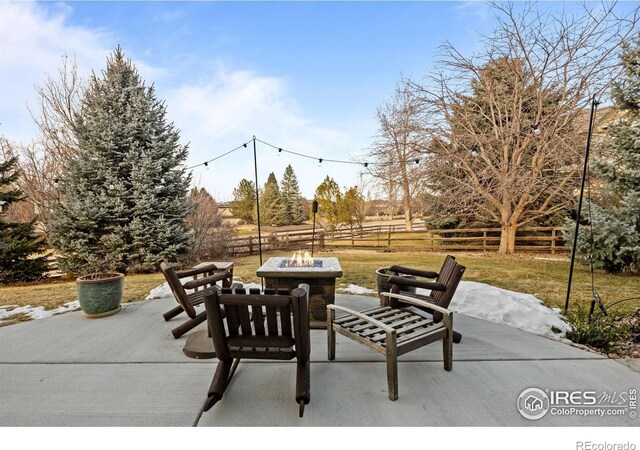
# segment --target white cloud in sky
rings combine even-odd
[[[189,166],[200,163],[251,139],[254,134],[260,139],[289,150],[325,158],[348,159],[368,143],[373,125],[372,121],[328,127],[321,124],[308,113],[304,113],[290,92],[285,79],[225,66],[222,62],[197,55],[188,55],[197,59],[205,74],[199,73],[196,82],[184,78],[185,71],[175,67],[156,67],[124,48],[125,54],[130,57],[148,84],[156,83],[158,97],[167,101],[169,117],[181,131],[182,142],[190,142]],[[27,142],[35,137],[36,129],[28,113],[27,104],[33,109],[37,108],[34,85],[43,83],[46,74],[55,75],[61,66],[62,55],[76,58],[81,76],[86,76],[94,69],[98,74],[104,67],[107,56],[123,38],[106,29],[77,26],[69,24],[74,5],[45,5],[28,2],[0,2],[0,127],[0,131],[12,140]],[[356,183],[360,166],[324,164],[291,155],[281,154],[258,143],[259,183],[263,185],[269,172],[274,171],[279,181],[287,164],[292,163],[304,195],[311,197],[317,185],[329,174],[343,187]],[[194,169],[194,183],[205,187],[219,200],[229,200],[233,189],[243,177],[253,180],[253,150],[251,144],[247,150],[241,150],[211,165],[209,170]]]
[[[0,123],[0,132],[17,141],[28,141],[33,138],[36,129],[29,116],[27,105],[33,109],[37,109],[34,85],[43,83],[46,74],[55,74],[61,66],[62,58],[65,54],[71,57],[75,56],[85,76],[89,67],[99,67],[109,50],[105,44],[110,38],[105,30],[90,30],[85,28],[69,26],[66,21],[71,10],[65,5],[57,5],[48,11],[43,7],[31,2],[0,2]]]
[[[288,150],[319,157],[348,160],[352,152],[360,149],[355,147],[357,141],[349,126],[341,130],[327,128],[304,116],[295,101],[288,92],[285,79],[263,76],[247,71],[230,71],[220,65],[207,81],[195,85],[189,84],[182,85],[172,91],[167,99],[169,114],[180,129],[182,138],[190,140],[190,165],[197,164],[230,150],[256,136],[257,138]],[[343,166],[326,163],[319,167],[319,162],[284,153],[279,155],[277,151],[258,142],[259,184],[264,183],[269,172],[274,171],[279,181],[287,164],[291,163],[297,175],[303,194],[311,196],[324,177],[328,175],[334,176],[341,185],[353,184],[359,168],[351,165]],[[211,164],[207,170],[201,167],[194,171],[195,181],[223,199],[229,199],[232,190],[242,178],[254,179],[252,144],[247,150],[240,150]]]

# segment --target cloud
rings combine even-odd
[[[167,62],[165,67],[154,66],[125,48],[125,53],[130,57],[148,84],[155,83],[158,98],[166,100],[169,117],[181,131],[181,138],[184,143],[190,142],[189,166],[200,163],[250,140],[254,136],[285,149],[324,158],[349,159],[351,153],[357,153],[375,128],[370,121],[325,125],[319,122],[311,106],[298,104],[286,78],[271,76],[231,66],[207,55],[191,54],[181,56],[179,64]],[[37,132],[26,106],[37,107],[34,85],[42,84],[46,74],[55,76],[61,65],[63,55],[76,58],[80,74],[86,77],[94,69],[97,73],[104,67],[107,56],[124,36],[116,36],[112,30],[72,25],[73,5],[24,2],[0,2],[0,131],[10,139],[26,143],[35,137]],[[310,197],[327,174],[334,177],[342,187],[352,185],[357,181],[358,166],[329,164],[285,154],[258,143],[259,181],[262,185],[272,170],[279,180],[287,164],[292,164],[304,195]],[[194,181],[207,188],[213,195],[222,200],[230,200],[233,189],[242,178],[253,179],[254,174],[252,145],[212,164],[209,170],[194,169]]]
[[[36,98],[34,85],[41,84],[47,74],[55,74],[61,65],[63,55],[76,56],[81,68],[94,67],[106,53],[104,42],[109,38],[105,31],[66,26],[66,22],[70,12],[68,8],[59,6],[44,8],[30,2],[1,2],[0,7],[0,120],[2,124],[0,131],[12,139],[26,142],[35,137],[35,127],[32,123],[26,105],[36,108]]]
[[[60,3],[43,5],[32,2],[0,2],[0,131],[14,141],[27,142],[36,137],[36,128],[30,117],[27,106],[33,110],[37,109],[35,85],[42,85],[47,74],[55,77],[62,64],[62,59],[65,55],[76,59],[80,76],[86,78],[94,69],[97,73],[104,67],[107,55],[117,46],[117,38],[106,29],[85,27],[70,25],[70,18],[73,13],[72,6]],[[160,80],[167,72],[132,58],[142,76]]]
[[[288,91],[286,81],[281,78],[265,76],[242,70],[228,70],[220,63],[207,80],[197,84],[184,84],[170,92],[167,101],[169,114],[181,131],[183,141],[190,141],[189,165],[199,164],[250,140],[253,136],[283,149],[327,159],[340,159],[349,160],[352,152],[360,150],[361,137],[349,123],[339,129],[325,127],[305,115],[295,100]],[[321,164],[317,161],[285,153],[280,153],[275,149],[258,142],[259,184],[263,184],[269,172],[274,172],[279,181],[287,164],[292,164],[298,178],[303,194],[310,197],[326,175],[332,175],[342,185],[352,185],[360,167],[353,165]],[[254,179],[252,143],[247,150],[241,149],[209,165],[208,169],[201,167],[194,171],[195,183],[203,186],[223,200],[228,200],[232,190],[242,178]]]

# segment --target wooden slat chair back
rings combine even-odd
[[[194,307],[203,303],[204,300],[203,295],[204,288],[213,285],[217,282],[222,280],[230,282],[232,276],[229,271],[220,271],[214,264],[210,264],[203,266],[183,271],[177,271],[166,261],[160,262],[160,269],[164,276],[178,304],[179,305],[162,315],[167,322],[183,312],[189,317],[189,320],[172,330],[173,338],[178,338],[206,320],[206,311],[198,313]],[[195,278],[182,284],[180,278],[193,277]],[[191,289],[191,293],[186,291]]]
[[[453,362],[453,312],[445,308],[408,295],[390,292],[380,294],[388,300],[378,307],[359,312],[336,305],[328,305],[328,360],[335,360],[335,336],[337,332],[386,356],[389,398],[395,401],[398,397],[397,357],[439,340],[443,340],[443,351],[444,367],[446,371],[451,371]],[[466,268],[454,262],[449,274],[446,279],[454,292]],[[424,313],[425,308],[441,314],[441,321],[436,321],[433,316]],[[336,319],[336,312],[346,313],[341,317]]]
[[[455,257],[448,255],[445,259],[441,267],[439,272],[433,272],[414,269],[398,266],[392,266],[390,269],[397,273],[407,274],[407,273],[424,278],[435,278],[435,282],[425,282],[418,278],[411,279],[404,277],[393,276],[389,278],[390,292],[394,293],[407,295],[412,297],[443,308],[448,309],[461,278],[462,274],[455,273],[461,269],[464,274],[464,267],[456,263]],[[440,322],[443,318],[442,314],[438,311],[430,307],[420,308],[432,315],[435,323]],[[430,294],[426,295],[404,292],[405,287],[419,287],[430,290]],[[459,343],[462,338],[461,334],[456,331],[454,333],[454,342]],[[404,302],[399,301],[399,305],[402,306]]]
[[[204,292],[204,301],[216,355],[219,361],[208,395],[204,410],[208,410],[222,398],[237,365],[241,359],[297,360],[296,401],[299,405],[300,417],[304,414],[304,407],[310,401],[310,336],[308,314],[308,285],[303,285],[293,290],[268,291],[261,295],[258,289],[250,289],[248,293],[243,288],[225,289],[208,288]]]

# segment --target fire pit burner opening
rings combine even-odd
[[[278,268],[323,268],[323,261],[319,259],[315,259],[310,256],[307,251],[303,256],[302,252],[298,252],[293,254],[291,258],[282,260]]]

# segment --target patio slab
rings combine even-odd
[[[523,419],[516,409],[516,398],[525,388],[608,391],[623,391],[640,387],[640,374],[623,365],[596,354],[509,327],[457,314],[453,324],[464,336],[461,344],[454,346],[454,371],[446,373],[442,367],[441,345],[435,344],[403,356],[399,364],[399,398],[395,403],[387,400],[385,359],[365,347],[338,336],[335,362],[326,360],[326,331],[312,330],[312,399],[302,419],[298,419],[294,397],[295,369],[293,362],[280,363],[243,361],[223,400],[199,419],[198,426],[364,426],[387,425],[418,426],[455,425],[513,425],[517,426],[556,425],[586,426],[639,425],[639,421],[620,416],[610,417],[547,416],[537,422]],[[27,426],[73,426],[77,425],[124,426],[191,426],[197,418],[215,367],[214,360],[190,360],[181,351],[187,337],[174,340],[170,332],[184,317],[165,322],[161,315],[176,304],[171,300],[161,299],[125,304],[120,314],[100,319],[88,319],[77,312],[0,328],[0,425]],[[335,302],[361,310],[376,303],[375,298],[338,294]]]

